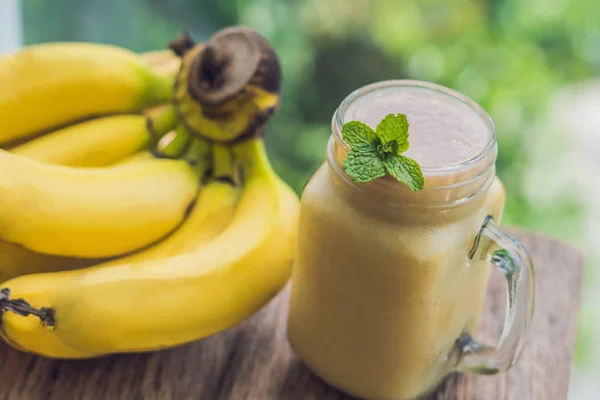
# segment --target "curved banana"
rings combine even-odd
[[[167,101],[172,97],[173,79],[155,74],[138,54],[115,46],[78,42],[56,42],[29,46],[18,52],[0,57],[0,80],[2,88],[0,92],[0,144],[48,130],[97,115],[130,112]]]
[[[143,161],[153,160],[155,158],[151,150],[142,150],[142,151],[135,153],[112,165],[114,167],[119,167],[124,165],[137,163]]]
[[[171,234],[156,244],[127,256],[118,258],[102,264],[102,266],[115,265],[162,258],[195,250],[212,240],[228,226],[234,216],[235,208],[239,198],[239,190],[236,186],[234,167],[229,150],[218,146],[214,146],[213,153],[213,167],[212,178],[200,192],[193,208],[181,226]]]
[[[0,282],[19,276],[36,273],[51,272],[84,268],[99,263],[98,259],[88,259],[49,255],[36,252],[15,244],[0,241]]]
[[[77,168],[44,164],[0,149],[0,240],[15,243],[42,253],[87,258],[111,257],[141,248],[167,235],[183,221],[198,192],[200,178],[186,161],[157,159],[110,168]]]
[[[38,293],[36,289],[42,286],[35,286],[37,282],[47,285],[49,279],[38,280],[33,276],[47,276],[46,272],[51,272],[72,270],[84,268],[99,263],[98,259],[84,259],[56,256],[38,253],[17,245],[0,241],[0,281],[5,281],[20,276],[29,275],[33,278],[29,281],[30,283],[31,295],[34,296]],[[84,357],[86,354],[68,348],[48,334],[37,335],[28,337],[27,331],[21,331],[20,340],[26,343],[30,340],[34,340],[40,345],[44,342],[44,348],[51,348],[68,357],[79,358]],[[17,349],[24,351],[20,346],[13,343],[6,336],[2,325],[0,322],[0,336],[8,343]]]
[[[0,241],[0,283],[18,276],[37,273],[61,271],[79,269],[97,264],[102,261],[101,259],[79,258],[52,255],[35,252],[24,247],[11,243]],[[231,218],[237,197],[237,188],[218,180],[213,183],[209,183],[202,191],[196,202],[192,211],[180,229],[176,229],[180,236],[183,231],[182,229],[193,221],[200,222],[198,238],[199,242],[210,237],[211,233],[216,233],[227,220]],[[125,164],[132,164],[155,159],[150,151],[144,150],[126,158],[114,167],[118,167]],[[155,246],[157,247],[163,246],[177,235],[172,234]]]
[[[40,325],[40,320],[30,314],[30,316],[13,320],[11,324],[0,323],[0,337],[13,348],[24,352],[33,353],[52,358],[66,358],[70,359],[91,358],[103,355],[78,350],[70,347],[57,338],[53,331]],[[56,285],[60,284],[62,276],[55,274],[38,274],[28,275],[27,280],[21,283],[20,290],[34,304],[44,304],[47,300],[45,290]],[[5,303],[5,310],[7,316],[11,311],[23,316],[29,314],[21,313],[19,305],[13,306],[12,302],[6,305],[11,291],[2,289],[0,293],[0,305]]]
[[[211,242],[197,250],[163,259],[103,267],[92,267],[84,270],[27,276],[8,281],[2,285],[4,299],[0,299],[2,335],[14,346],[35,353],[57,358],[84,358],[111,353],[146,351],[173,346],[199,339],[228,328],[243,320],[263,306],[282,289],[289,278],[295,250],[295,238],[299,207],[298,197],[277,176],[269,166],[261,139],[251,139],[235,146],[234,152],[243,166],[245,188],[233,220],[226,230]]]
[[[12,153],[24,156],[44,163],[83,167],[95,167],[111,165],[148,147],[150,143],[158,141],[162,136],[175,127],[177,118],[172,106],[164,106],[150,111],[147,116],[143,115],[115,115],[90,120],[66,127],[37,138],[11,149]]]
[[[166,49],[168,50],[157,50],[145,52],[141,54],[147,64],[155,73],[172,78],[174,78],[177,74],[181,65],[181,60],[172,50]]]

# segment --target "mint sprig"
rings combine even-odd
[[[405,184],[413,191],[421,190],[424,185],[424,179],[422,171],[418,163],[413,159],[400,155],[409,149],[408,132],[409,123],[405,114],[389,114],[379,122],[375,131],[367,125],[359,121],[351,121],[345,124],[342,129],[342,136],[344,140],[351,148],[344,161],[343,167],[346,173],[357,183],[366,183],[389,174]]]

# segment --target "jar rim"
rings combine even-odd
[[[342,138],[341,133],[344,122],[343,117],[350,104],[361,96],[373,91],[385,88],[393,87],[408,88],[419,88],[443,94],[451,97],[466,105],[478,114],[481,118],[488,130],[488,141],[480,151],[470,158],[461,162],[440,167],[421,167],[425,176],[433,176],[442,174],[455,173],[468,168],[481,162],[490,155],[491,151],[496,151],[496,135],[494,123],[489,115],[479,104],[469,97],[457,91],[435,83],[417,80],[399,79],[397,80],[386,80],[373,83],[363,86],[355,90],[345,97],[334,113],[332,121],[332,130],[334,138],[344,150],[349,151],[350,147]]]
[[[452,208],[460,206],[469,202],[477,198],[491,186],[495,176],[495,163],[492,161],[481,171],[465,180],[452,183],[445,185],[426,188],[419,192],[410,192],[410,197],[404,197],[401,201],[394,201],[386,198],[387,204],[392,204],[396,207],[411,208],[426,208],[431,209]],[[330,137],[327,147],[327,158],[326,162],[346,186],[363,193],[367,193],[369,191],[353,181],[334,160],[334,139]],[[453,190],[460,189],[471,184],[475,185],[473,190],[455,198],[448,197],[447,192]],[[386,190],[402,188],[395,181],[387,182],[376,181],[369,183]],[[419,195],[426,193],[430,195],[439,191],[438,198],[432,201],[426,201]],[[378,192],[382,199],[387,196],[381,192]],[[414,201],[407,201],[411,197]]]

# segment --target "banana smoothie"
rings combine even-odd
[[[409,81],[390,81],[367,86],[348,96],[334,116],[326,161],[315,172],[303,190],[297,261],[294,266],[288,325],[288,338],[294,350],[311,370],[331,384],[351,394],[369,399],[414,399],[432,390],[459,362],[458,342],[465,334],[474,334],[480,318],[490,266],[487,261],[470,257],[470,251],[486,217],[500,221],[505,197],[503,186],[495,175],[496,146],[493,126],[485,112],[469,100],[439,86]],[[349,148],[340,135],[341,125],[352,120],[361,121],[374,128],[389,113],[403,113],[408,117],[410,148],[405,154],[421,164],[425,181],[423,191],[413,191],[388,175],[368,183],[355,184],[341,168]]]

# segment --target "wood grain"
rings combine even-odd
[[[0,343],[0,399],[19,400],[91,400],[146,399],[267,400],[274,399],[297,400],[338,400],[351,398],[324,383],[308,371],[291,351],[285,339],[285,323],[288,292],[287,288],[264,309],[242,324],[225,332],[195,343],[164,351],[140,354],[110,356],[98,359],[79,361],[60,361],[45,359],[18,352]],[[498,399],[531,400],[566,400],[575,341],[583,259],[581,253],[561,243],[541,237],[512,231],[530,251],[536,268],[536,309],[527,345],[518,363],[507,373],[492,377],[451,375],[431,398],[438,400],[491,400]],[[491,279],[486,315],[478,338],[492,341],[500,331],[504,309],[504,284],[501,279]]]

